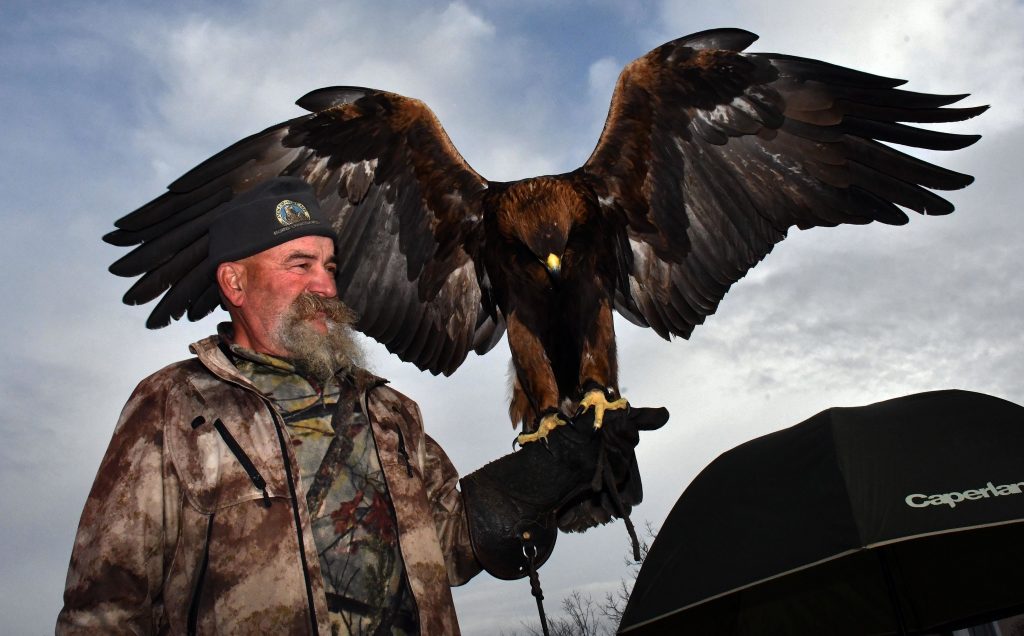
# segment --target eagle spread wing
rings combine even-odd
[[[987,108],[946,108],[964,95],[939,96],[898,90],[902,82],[790,55],[742,53],[757,37],[732,28],[691,35],[665,44],[630,64],[621,74],[599,144],[583,167],[570,173],[505,184],[487,182],[462,159],[429,109],[419,101],[369,88],[330,88],[313,91],[297,103],[312,112],[244,139],[207,160],[169,186],[168,192],[118,221],[107,242],[136,248],[109,268],[120,276],[142,276],[123,298],[129,304],[147,303],[163,294],[146,324],[155,329],[185,315],[198,320],[220,302],[206,259],[207,231],[221,203],[259,182],[278,175],[295,175],[310,181],[339,237],[337,280],[340,298],[360,315],[356,326],[404,359],[435,373],[455,371],[472,348],[480,354],[495,346],[509,320],[518,401],[523,419],[557,411],[564,399],[579,401],[586,385],[618,393],[610,306],[666,338],[673,334],[685,337],[713,311],[729,288],[786,236],[788,229],[877,221],[900,225],[908,220],[901,207],[929,214],[949,214],[953,206],[930,191],[964,187],[973,179],[908,156],[881,142],[943,150],[966,147],[979,137],[922,130],[899,122],[952,122],[975,116]]]
[[[908,218],[898,205],[924,214],[948,214],[954,206],[925,188],[948,190],[967,186],[973,177],[946,170],[895,150],[879,141],[935,150],[959,149],[975,142],[979,136],[949,134],[906,126],[898,122],[953,122],[975,116],[988,108],[941,108],[966,96],[912,93],[894,88],[905,83],[813,60],[777,54],[740,54],[757,36],[738,29],[719,29],[676,39],[629,64],[620,75],[601,139],[584,166],[604,211],[626,224],[629,252],[625,255],[627,287],[616,292],[616,308],[625,316],[667,338],[672,334],[685,337],[713,311],[729,288],[783,239],[788,229],[879,222],[902,225]]]
[[[117,229],[104,238],[114,245],[140,245],[109,268],[112,273],[123,276],[143,275],[123,298],[126,304],[142,304],[164,294],[150,316],[146,326],[157,329],[186,314],[195,321],[215,309],[220,299],[206,259],[207,231],[216,216],[217,206],[266,179],[281,175],[297,175],[313,185],[325,215],[338,233],[337,255],[339,296],[358,314],[357,329],[385,344],[392,352],[424,369],[451,374],[473,348],[481,354],[494,346],[504,331],[504,321],[489,299],[488,283],[473,260],[480,247],[480,197],[488,185],[459,155],[431,111],[420,101],[370,89],[338,87],[315,90],[296,102],[314,114],[293,119],[242,140],[205,161],[170,185],[168,192],[116,222]]]

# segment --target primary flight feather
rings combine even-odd
[[[310,92],[296,103],[311,112],[241,140],[182,176],[161,196],[117,221],[106,242],[136,248],[109,268],[115,275],[141,277],[123,298],[130,305],[160,298],[146,325],[156,329],[180,317],[198,319],[215,309],[220,299],[206,264],[207,230],[222,203],[260,181],[280,175],[297,175],[312,184],[338,236],[338,296],[359,315],[357,327],[403,359],[434,373],[452,374],[471,351],[488,352],[507,330],[515,373],[511,417],[530,431],[556,424],[579,406],[601,409],[620,407],[612,310],[664,337],[687,336],[715,310],[728,289],[795,227],[907,222],[906,208],[924,214],[948,214],[953,205],[931,191],[964,188],[972,178],[909,156],[886,144],[941,150],[963,149],[979,137],[932,131],[903,124],[963,121],[988,107],[947,108],[966,95],[933,95],[896,89],[904,82],[803,58],[743,51],[757,36],[735,28],[701,32],[666,43],[628,65],[620,75],[600,141],[585,165],[571,172],[510,182],[487,181],[465,162],[425,103],[369,88],[335,87]]]

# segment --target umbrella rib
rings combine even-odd
[[[1013,519],[995,522],[934,531],[912,535],[871,543],[864,546],[867,549],[872,549],[933,536],[937,536],[957,533],[1014,524],[1024,524],[1024,519]]]

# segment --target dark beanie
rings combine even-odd
[[[323,220],[318,201],[310,185],[298,177],[282,176],[263,182],[224,203],[209,231],[209,263],[215,266],[221,263],[239,260],[300,237],[318,235],[337,240],[337,233]]]

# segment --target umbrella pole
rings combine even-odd
[[[896,590],[895,582],[884,548],[874,551],[877,553],[885,581],[886,587],[896,622],[899,636],[907,636],[908,632],[906,627],[906,623]]]

